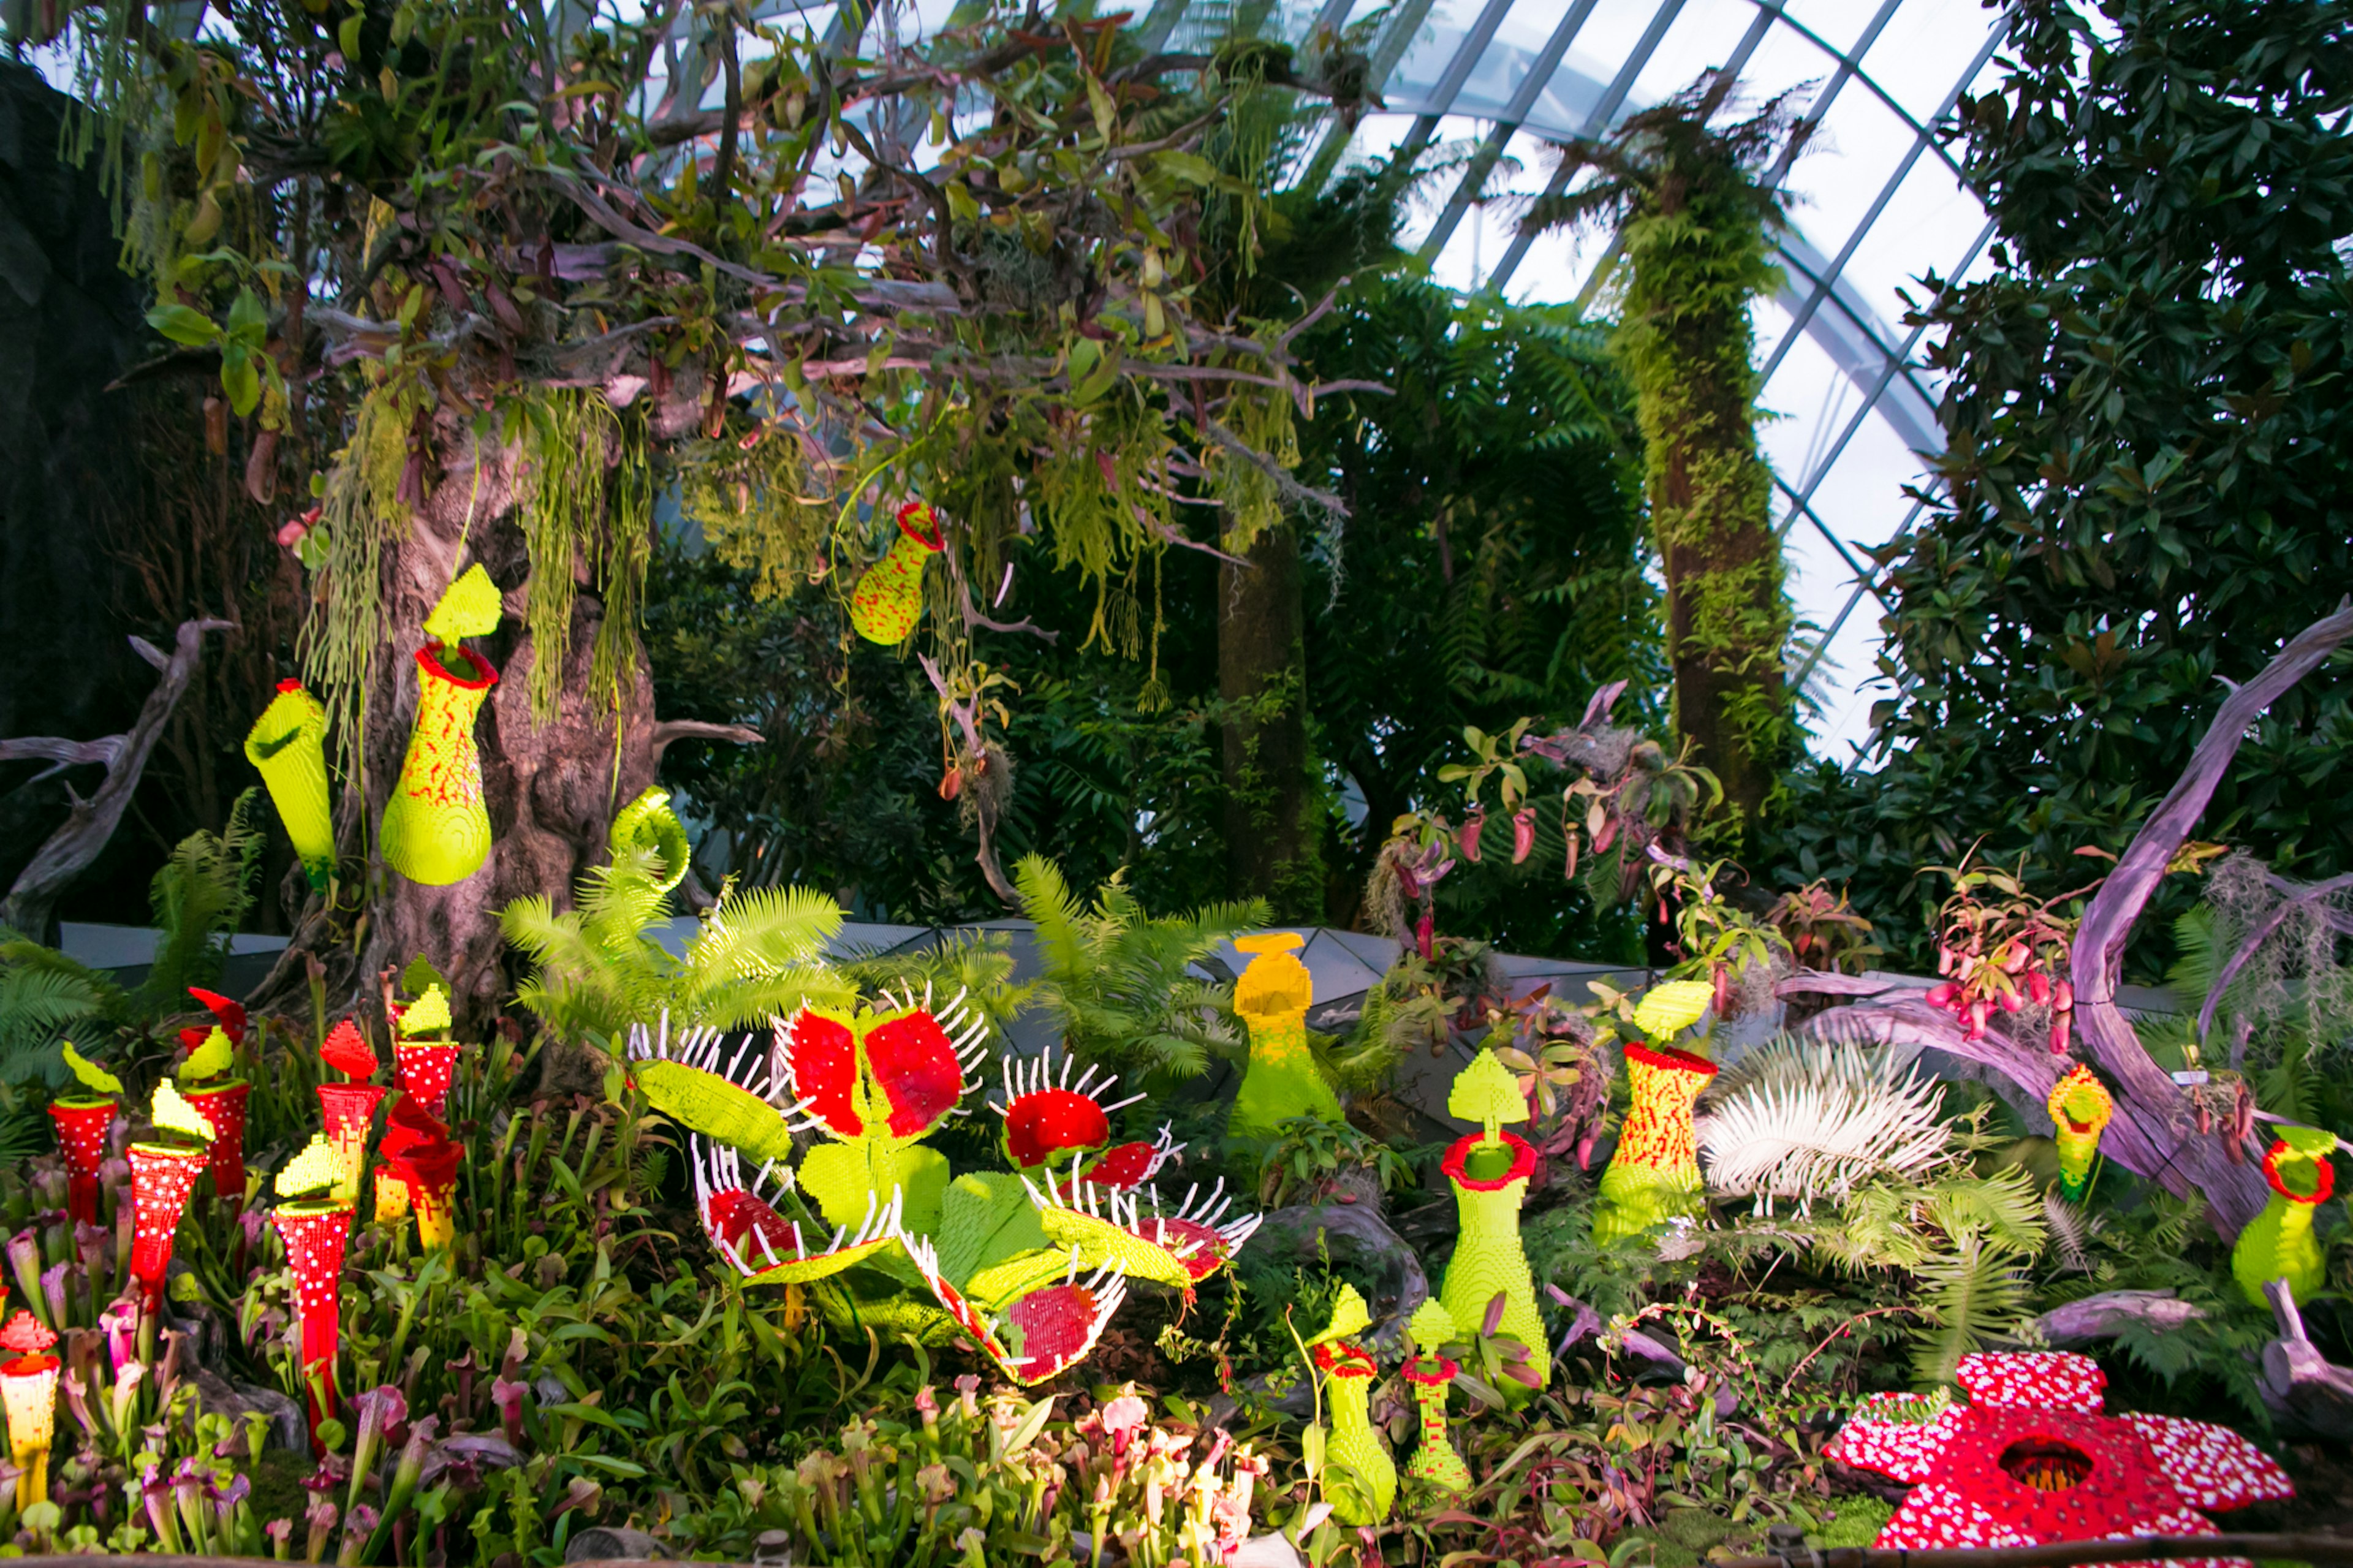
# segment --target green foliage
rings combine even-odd
[[[1327,1202],[1335,1193],[1360,1184],[1381,1195],[1407,1188],[1415,1178],[1411,1161],[1385,1142],[1348,1123],[1304,1115],[1282,1121],[1278,1137],[1266,1147],[1259,1161],[1258,1199],[1266,1208]],[[1349,1201],[1359,1201],[1366,1194],[1351,1190]]]
[[[1327,919],[1356,924],[1358,897],[1393,820],[1408,811],[1453,809],[1460,791],[1440,777],[1468,726],[1500,733],[1523,715],[1571,723],[1599,686],[1630,679],[1635,709],[1663,683],[1653,590],[1643,576],[1638,434],[1627,385],[1608,353],[1605,331],[1566,307],[1514,307],[1487,297],[1461,300],[1419,279],[1388,273],[1358,280],[1302,340],[1302,353],[1321,376],[1377,382],[1391,393],[1326,395],[1301,432],[1303,478],[1345,499],[1351,515],[1323,529],[1306,552],[1306,698],[1321,753],[1364,800],[1363,816],[1334,820],[1324,858],[1333,869]],[[1521,866],[1494,850],[1440,887],[1440,924],[1525,952],[1640,952],[1633,922],[1595,911],[1580,889],[1559,878],[1566,849],[1556,812],[1538,810],[1533,855]],[[1510,843],[1505,824],[1494,824],[1490,842]]]
[[[1267,910],[1258,900],[1208,905],[1183,917],[1149,915],[1118,874],[1101,886],[1092,907],[1080,902],[1053,862],[1035,854],[1021,860],[1014,874],[1024,914],[1033,921],[1043,972],[1038,1001],[1061,1028],[1066,1047],[1082,1059],[1120,1070],[1189,1079],[1207,1069],[1212,1054],[1231,1055],[1241,1043],[1231,1016],[1231,988],[1197,978],[1187,972],[1231,936],[1269,923]]]
[[[2134,0],[2088,11],[2051,0],[2020,0],[2010,10],[2006,73],[1995,89],[1960,101],[1964,168],[2000,226],[1990,274],[1967,284],[1933,278],[1915,320],[1936,330],[1929,363],[1947,379],[1946,445],[1922,526],[1883,556],[1894,603],[1868,764],[1810,774],[1774,856],[1784,879],[1845,881],[1913,967],[1925,962],[1934,889],[1910,879],[1917,864],[1953,860],[1974,835],[2004,864],[2028,853],[2057,887],[2078,845],[2119,850],[2184,768],[2226,689],[2257,672],[2284,641],[2334,607],[2353,574],[2353,403],[2344,393],[2353,339],[2353,281],[2341,240],[2353,226],[2353,68],[2327,5]],[[2353,821],[2331,804],[2353,740],[2343,654],[2271,705],[2242,746],[2200,827],[2306,879],[2353,868]],[[2166,961],[2161,940],[2134,956],[2145,973]]]
[[[544,896],[532,895],[508,905],[500,917],[507,939],[531,958],[534,967],[515,995],[559,1039],[613,1041],[631,1024],[649,1023],[667,1014],[674,1029],[703,1025],[726,1029],[752,1027],[794,1013],[805,1001],[839,1002],[848,988],[816,963],[825,942],[840,929],[841,912],[829,898],[802,887],[726,892],[675,956],[651,932],[666,913],[662,853],[650,846],[618,850],[610,864],[590,868],[577,891],[575,909],[557,915]]]
[[[153,880],[151,898],[153,919],[160,934],[151,967],[130,998],[133,1007],[149,1019],[187,1010],[189,987],[217,985],[227,952],[227,936],[236,931],[252,903],[252,886],[267,838],[251,820],[261,794],[257,787],[239,795],[220,835],[200,830],[183,840]]]

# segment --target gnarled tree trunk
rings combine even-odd
[[[2087,910],[2071,947],[2070,966],[2081,1052],[2116,1086],[2116,1113],[2103,1139],[2102,1152],[2179,1195],[2206,1200],[2221,1234],[2231,1239],[2263,1208],[2269,1189],[2252,1159],[2232,1160],[2221,1138],[2198,1135],[2189,1098],[2153,1062],[2116,1001],[2125,947],[2167,867],[2188,839],[2249,730],[2266,708],[2353,636],[2353,598],[2294,638],[2255,679],[2232,690],[2193,754],[2189,766],[2134,838]],[[2068,1062],[2039,1042],[2011,1037],[1996,1023],[1971,1041],[1953,1016],[1915,997],[1831,1009],[1810,1021],[1805,1032],[1818,1037],[1930,1047],[1992,1067],[2041,1102]],[[1870,984],[1848,976],[1800,974],[1782,983],[1783,992],[1855,994]]]

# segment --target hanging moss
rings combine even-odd
[[[407,535],[410,513],[398,493],[412,427],[418,413],[433,405],[433,391],[416,376],[395,374],[380,382],[361,400],[351,437],[328,477],[316,532],[324,542],[323,605],[304,625],[301,644],[305,682],[326,705],[341,769],[349,776],[353,767],[378,654],[394,636],[381,593],[384,547]]]
[[[697,525],[712,552],[731,567],[752,574],[754,595],[764,601],[786,596],[808,581],[818,562],[833,508],[825,501],[797,440],[772,435],[746,451],[732,441],[696,443],[680,455],[679,502],[682,515]]]
[[[651,554],[651,480],[642,426],[637,420],[625,420],[593,389],[540,388],[527,394],[518,403],[523,464],[517,517],[532,565],[525,620],[535,649],[529,685],[535,723],[554,720],[562,695],[575,597],[584,577],[605,604],[591,657],[590,700],[617,713],[621,706],[623,671],[631,668],[645,574]]]

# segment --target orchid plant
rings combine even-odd
[[[1113,1079],[1051,1055],[1001,1062],[1000,1148],[1010,1170],[953,1173],[944,1154],[923,1144],[978,1088],[988,1050],[987,1017],[960,993],[944,1005],[887,992],[855,1011],[807,1007],[776,1028],[774,1050],[763,1058],[708,1030],[634,1029],[629,1048],[633,1080],[657,1108],[690,1130],[699,1210],[714,1246],[754,1284],[813,1289],[830,1316],[913,1334],[921,1342],[968,1337],[1010,1377],[1032,1384],[1064,1372],[1091,1351],[1135,1277],[1187,1290],[1225,1266],[1258,1224],[1217,1186],[1166,1206],[1148,1184],[1178,1151],[1167,1139],[1113,1144]],[[817,1144],[793,1167],[794,1133],[815,1132]]]

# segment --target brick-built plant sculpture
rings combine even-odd
[[[157,1083],[151,1111],[155,1138],[131,1144],[128,1154],[132,1178],[134,1213],[132,1273],[140,1289],[144,1311],[151,1321],[160,1308],[177,1228],[196,1179],[209,1168],[213,1125],[180,1095],[170,1079]]]
[[[2104,1414],[2105,1376],[2095,1361],[2068,1352],[1966,1355],[1956,1373],[1969,1398],[1958,1403],[1946,1394],[1872,1395],[1831,1444],[1828,1457],[1914,1486],[1874,1543],[1880,1549],[1938,1550],[2031,1546],[2151,1535],[2200,1536],[2218,1533],[2206,1513],[2289,1498],[2294,1491],[2284,1472],[2250,1441],[2222,1426],[2170,1416]]]
[[[2317,1209],[2334,1194],[2334,1171],[2329,1157],[2337,1145],[2334,1133],[2318,1128],[2285,1127],[2263,1160],[2263,1171],[2272,1193],[2265,1208],[2242,1231],[2232,1248],[2232,1271],[2251,1303],[2269,1306],[2263,1287],[2274,1279],[2284,1281],[2299,1301],[2307,1300],[2326,1285],[2326,1255],[2313,1230]]]
[[[64,1059],[85,1093],[58,1097],[48,1108],[68,1178],[68,1209],[77,1224],[96,1225],[100,1220],[100,1168],[107,1155],[109,1137],[123,1088],[116,1077],[81,1056],[69,1040],[63,1045]]]
[[[182,1095],[206,1119],[213,1131],[209,1169],[216,1198],[234,1208],[243,1205],[247,1184],[244,1152],[249,1083],[230,1075],[249,1024],[245,1007],[227,996],[193,987],[190,993],[214,1014],[216,1021],[213,1027],[183,1029],[180,1037],[190,1052],[175,1072]]]
[[[1389,1516],[1397,1489],[1397,1468],[1386,1439],[1370,1420],[1369,1397],[1378,1372],[1376,1358],[1356,1338],[1370,1323],[1368,1310],[1354,1285],[1343,1285],[1335,1301],[1331,1319],[1324,1330],[1305,1342],[1327,1415],[1323,1448],[1325,1464],[1324,1495],[1339,1522],[1356,1526],[1377,1525]],[[1330,1467],[1343,1467],[1355,1484],[1335,1485]]]
[[[1295,933],[1278,931],[1236,939],[1237,950],[1252,957],[1235,984],[1233,1006],[1246,1025],[1250,1039],[1248,1064],[1230,1114],[1229,1130],[1240,1136],[1274,1138],[1286,1120],[1313,1116],[1335,1123],[1345,1119],[1337,1098],[1314,1058],[1304,1023],[1312,998],[1312,974],[1293,954],[1303,940]]]
[[[1169,1209],[1144,1185],[1170,1152],[1163,1143],[1110,1146],[1109,1081],[1042,1058],[1005,1063],[1002,1146],[1014,1170],[953,1174],[944,1157],[921,1142],[960,1109],[987,1053],[987,1018],[958,996],[942,1007],[884,993],[875,1007],[848,1013],[808,1007],[777,1027],[776,1049],[752,1066],[749,1088],[736,1080],[750,1047],[724,1058],[717,1032],[634,1029],[629,1048],[633,1081],[659,1109],[691,1131],[699,1210],[713,1244],[754,1283],[808,1288],[830,1316],[936,1341],[966,1335],[1017,1381],[1039,1383],[1082,1359],[1119,1305],[1132,1276],[1187,1289],[1229,1262],[1257,1220],[1231,1215],[1221,1187]],[[816,1132],[819,1140],[792,1169],[794,1131]]]
[[[344,1155],[324,1134],[317,1135],[277,1174],[275,1184],[280,1199],[270,1217],[285,1246],[295,1285],[299,1319],[300,1352],[308,1394],[308,1415],[314,1444],[319,1422],[335,1415],[338,1401],[336,1360],[339,1349],[340,1279],[352,1225],[353,1202],[338,1194],[348,1170]]]
[[[343,1076],[338,1080],[322,1082],[317,1087],[325,1136],[343,1167],[334,1191],[336,1200],[354,1204],[361,1193],[370,1131],[375,1112],[385,1092],[385,1088],[364,1081],[377,1070],[378,1059],[352,1020],[346,1017],[329,1033],[321,1050],[324,1066]]]
[[[1449,1494],[1467,1490],[1473,1481],[1466,1463],[1451,1445],[1447,1433],[1446,1407],[1448,1392],[1460,1369],[1458,1363],[1443,1353],[1443,1347],[1458,1338],[1457,1323],[1440,1300],[1427,1299],[1409,1319],[1409,1330],[1418,1353],[1407,1362],[1402,1373],[1412,1388],[1418,1409],[1418,1445],[1408,1461],[1407,1473]]]
[[[2057,1081],[2045,1105],[2053,1121],[2063,1195],[2071,1202],[2081,1202],[2087,1194],[2102,1133],[2114,1114],[2114,1100],[2099,1079],[2080,1063]]]
[[[479,563],[453,583],[422,626],[432,641],[417,650],[418,695],[410,743],[381,818],[380,845],[385,865],[414,882],[439,887],[466,879],[482,866],[491,845],[491,829],[483,800],[480,754],[474,733],[476,716],[499,674],[485,658],[464,647],[461,639],[496,630],[501,612],[499,592]]]
[[[47,1500],[47,1480],[61,1363],[51,1352],[58,1335],[22,1308],[0,1330],[0,1349],[10,1352],[11,1359],[0,1363],[0,1407],[5,1407],[11,1458],[18,1471],[14,1498],[18,1513],[34,1503]]]
[[[1535,1152],[1527,1142],[1502,1130],[1503,1122],[1526,1121],[1529,1111],[1517,1080],[1491,1050],[1483,1049],[1456,1079],[1448,1101],[1449,1115],[1482,1124],[1482,1131],[1464,1135],[1450,1147],[1440,1165],[1456,1194],[1461,1231],[1439,1297],[1455,1323],[1482,1323],[1498,1294],[1504,1300],[1497,1328],[1525,1344],[1536,1387],[1548,1379],[1549,1352],[1519,1229],[1520,1212],[1535,1163]]]
[[[933,508],[919,500],[902,505],[897,514],[898,535],[882,559],[869,568],[853,590],[850,605],[850,624],[863,639],[887,646],[898,646],[913,634],[923,610],[923,577],[931,557],[944,550],[944,541]]]
[[[1594,1216],[1594,1240],[1603,1244],[1648,1233],[1678,1217],[1697,1215],[1705,1210],[1705,1190],[1697,1158],[1692,1106],[1718,1069],[1704,1058],[1666,1046],[1629,1041],[1623,1047],[1632,1101],[1621,1127],[1618,1147],[1601,1180]],[[1637,1007],[1635,1022],[1653,1041],[1662,1041],[1697,1023],[1713,997],[1713,988],[1704,982],[1682,981],[1654,985]]]
[[[335,847],[329,783],[323,750],[327,719],[323,705],[296,679],[280,681],[277,695],[258,718],[244,743],[245,757],[258,771],[313,889],[326,892],[335,864]]]

